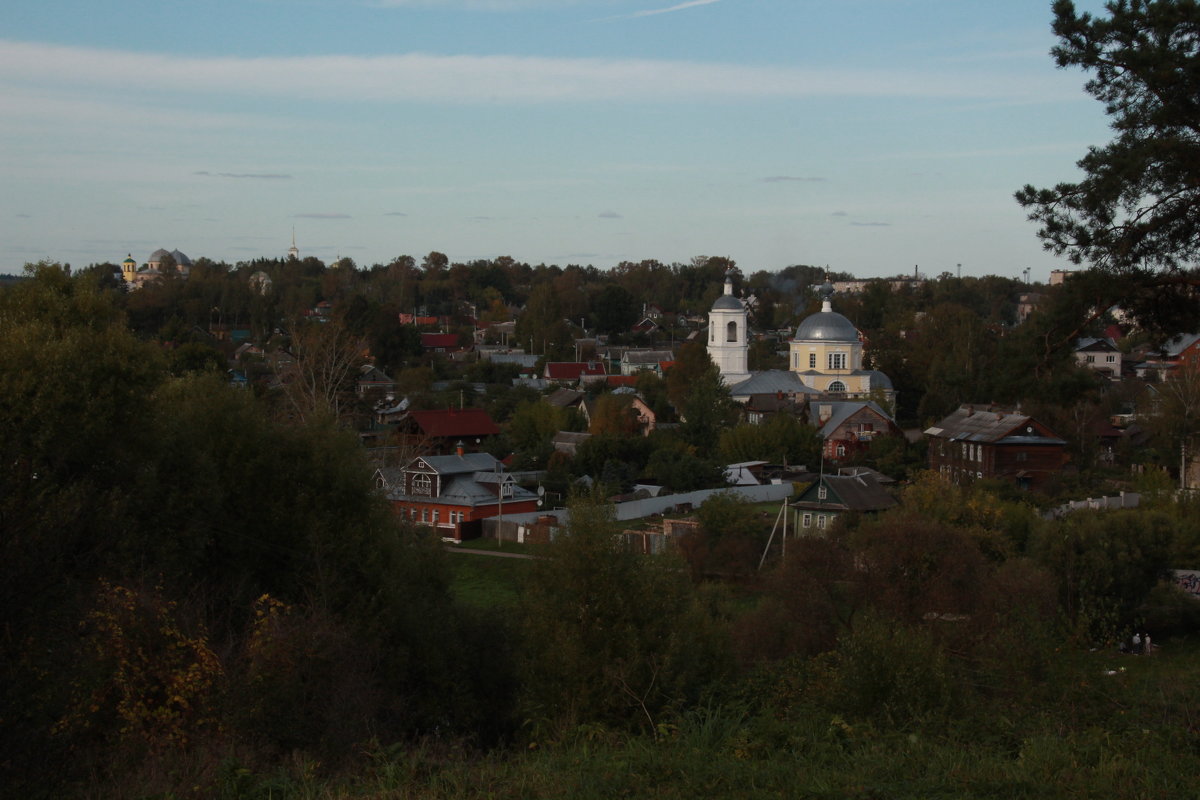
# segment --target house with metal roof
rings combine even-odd
[[[503,463],[488,453],[468,453],[460,446],[453,455],[416,457],[399,469],[378,469],[375,474],[377,488],[383,492],[401,517],[416,524],[433,528],[441,537],[458,541],[479,537],[481,530],[480,520],[508,513],[517,514],[535,511],[539,508],[539,495],[517,485],[514,476],[503,469]]]
[[[993,478],[1015,482],[1020,487],[1035,490],[1041,488],[1050,477],[1061,471],[1068,461],[1066,442],[1042,423],[1032,417],[1013,410],[1005,410],[987,406],[965,405],[923,432],[930,440],[928,453],[930,469],[937,471],[956,484],[966,484],[978,479]]]
[[[849,513],[876,513],[897,505],[896,499],[883,488],[871,474],[864,472],[852,475],[821,475],[790,504],[797,514],[797,531],[804,532],[822,531],[830,527],[839,516]]]
[[[825,459],[836,463],[864,452],[876,437],[889,435],[900,436],[902,432],[888,413],[876,403],[869,401],[840,401],[823,399],[809,401],[808,420],[816,427],[823,442],[823,454]]]

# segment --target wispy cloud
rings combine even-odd
[[[351,219],[350,215],[344,213],[330,212],[314,212],[312,213],[302,213],[294,214],[295,218],[314,219]]]
[[[651,16],[675,12],[695,7],[713,4],[721,0],[688,0],[690,1],[681,3],[668,7],[656,9],[636,11],[628,16],[635,18]]]
[[[811,96],[1001,98],[1024,101],[1058,99],[1057,89],[1037,87],[1044,95],[1035,96],[1027,82],[1011,77],[964,73],[753,66],[677,60],[406,54],[389,56],[231,57],[197,58],[0,40],[0,83],[44,92],[54,88],[75,92],[106,90],[125,98],[133,90],[174,92],[183,95],[216,94],[371,102],[429,101],[442,103],[573,102],[620,99],[636,101],[804,97]]]
[[[278,173],[224,173],[226,172],[215,173],[207,171],[196,171],[191,174],[201,176],[241,179],[280,180],[292,179],[293,175]]]
[[[852,221],[849,225],[857,227],[890,227],[891,223],[886,222],[870,221],[862,222]]]
[[[808,183],[825,182],[825,177],[785,176],[781,175],[779,176],[772,176],[761,178],[760,181],[766,183],[795,182]]]
[[[401,212],[385,212],[382,216],[399,217],[407,217],[408,214]]]
[[[605,211],[598,214],[598,217],[602,219],[623,219],[622,215],[616,212],[612,211]]]

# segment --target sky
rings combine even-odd
[[[1101,105],[1082,90],[1087,75],[1052,63],[1051,0],[203,0],[6,0],[0,17],[0,273],[18,273],[24,263],[46,259],[78,265],[146,258],[160,246],[231,263],[284,256],[294,237],[302,256],[349,257],[362,267],[437,250],[456,262],[507,256],[534,264],[589,264],[605,269],[624,261],[686,262],[699,255],[731,257],[745,273],[807,263],[867,277],[951,273],[1047,279],[1050,270],[1070,266],[1046,252],[1012,193],[1027,183],[1044,186],[1078,178],[1077,159],[1112,137]],[[1102,11],[1101,2],[1082,1],[1080,10]]]

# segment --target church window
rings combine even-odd
[[[715,338],[716,322],[711,322],[710,325],[710,342],[715,342]]]
[[[827,391],[833,393],[842,393],[846,392],[846,385],[840,381],[834,381],[829,384]]]
[[[817,365],[817,355],[815,352],[809,354],[809,369],[816,369]]]
[[[737,342],[737,324],[734,320],[728,323],[727,330],[727,342]]]
[[[828,356],[828,370],[841,370],[846,369],[846,353],[830,353]]]

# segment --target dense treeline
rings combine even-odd
[[[199,259],[186,280],[173,276],[127,294],[118,291],[112,265],[94,265],[139,336],[199,347],[213,325],[246,329],[260,344],[285,344],[287,335],[319,302],[327,301],[347,333],[362,340],[377,364],[409,390],[426,388],[435,379],[498,380],[509,373],[476,365],[468,373],[421,351],[418,326],[401,322],[401,313],[440,317],[438,328],[456,333],[465,345],[473,339],[475,319],[485,323],[515,320],[515,329],[504,341],[552,360],[573,360],[589,353],[578,348],[576,338],[601,332],[616,344],[669,347],[687,339],[721,291],[725,274],[732,274],[737,294],[754,297],[750,327],[764,338],[752,342],[751,369],[786,368],[784,341],[803,317],[820,309],[813,288],[827,279],[848,279],[852,276],[803,265],[744,274],[730,258],[699,256],[689,263],[625,262],[607,271],[579,266],[529,265],[508,257],[459,264],[434,251],[419,261],[407,255],[360,270],[348,258],[328,267],[317,259],[259,260],[231,265]],[[945,273],[924,282],[895,287],[885,280],[869,281],[863,293],[837,296],[835,306],[865,333],[867,361],[890,376],[899,396],[898,418],[903,425],[926,425],[964,402],[1023,403],[1053,426],[1083,412],[1102,417],[1129,398],[1114,399],[1092,373],[1078,369],[1070,354],[1077,337],[1101,334],[1107,318],[1093,313],[1104,276],[1078,278],[1047,292],[1034,316],[1018,325],[1018,301],[1030,288],[1015,279],[993,276],[961,278]],[[658,334],[636,333],[632,328],[652,306],[665,313]],[[270,279],[266,289],[250,278],[260,273]]]
[[[391,761],[431,748],[502,753],[632,736],[667,742],[695,732],[702,714],[721,722],[709,733],[725,746],[769,753],[816,715],[852,731],[920,730],[944,735],[993,713],[1016,715],[1032,695],[1050,702],[1061,685],[1059,648],[1112,644],[1137,627],[1160,637],[1197,630],[1196,605],[1160,581],[1166,569],[1200,559],[1200,517],[1160,492],[1150,510],[1045,520],[1023,500],[982,487],[954,490],[928,475],[905,490],[902,507],[874,521],[850,520],[823,538],[797,540],[756,571],[769,526],[762,513],[726,497],[700,509],[701,526],[683,545],[692,570],[670,557],[637,557],[619,545],[604,505],[579,501],[569,534],[525,573],[516,604],[480,607],[455,601],[445,556],[419,532],[399,524],[374,492],[359,446],[326,416],[282,423],[252,397],[205,371],[174,373],[162,348],[135,337],[116,303],[93,280],[44,265],[0,296],[0,495],[4,781],[24,796],[193,792],[272,790],[257,777],[281,769],[298,781],[317,760],[333,773],[358,767],[364,750]],[[1190,707],[1165,712],[1161,724],[1169,730]],[[1076,733],[1091,736],[1098,722],[1089,716]],[[1116,713],[1093,696],[1094,716]],[[1176,741],[1155,728],[1156,748]],[[736,583],[709,583],[715,571]]]

